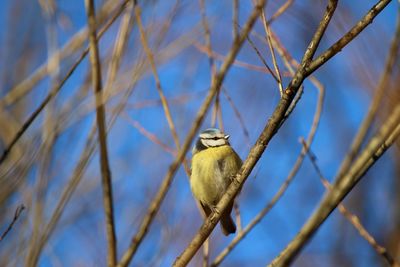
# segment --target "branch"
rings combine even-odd
[[[107,102],[107,98],[111,95],[112,87],[116,79],[118,71],[120,67],[121,59],[124,53],[128,43],[134,20],[133,19],[133,2],[128,0],[125,12],[121,19],[121,22],[118,31],[117,36],[115,41],[111,58],[109,65],[110,65],[107,72],[107,78],[104,87],[103,92],[104,90],[104,94],[103,100]]]
[[[249,35],[247,38],[247,40],[252,48],[254,49],[257,55],[274,79],[279,85],[280,81],[279,79],[274,72],[269,66],[266,61],[263,57],[261,53],[255,45],[253,41],[251,39]]]
[[[233,7],[232,24],[232,28],[233,38],[237,38],[237,37],[239,33],[238,25],[239,25],[238,19],[239,15],[239,1],[237,0],[233,0]]]
[[[250,148],[250,136],[249,131],[246,126],[245,123],[245,122],[241,114],[230,96],[225,88],[222,88],[222,91],[227,100],[231,107],[240,124],[243,131],[243,132],[247,146]]]
[[[268,25],[272,23],[274,21],[280,16],[293,4],[294,0],[287,0],[271,17],[267,22]]]
[[[154,134],[145,129],[138,121],[131,118],[126,112],[122,113],[122,118],[124,118],[130,124],[134,127],[144,136],[148,139],[155,144],[159,146],[165,151],[173,156],[176,156],[176,150],[175,150],[164,143]]]
[[[269,47],[272,59],[274,68],[276,73],[277,80],[280,94],[281,97],[283,93],[282,77],[277,63],[275,54],[273,46],[271,40],[271,34],[269,26],[267,21],[266,18],[264,10],[263,10],[261,14],[261,16],[265,32],[267,41],[268,43],[268,47]]]
[[[5,231],[1,234],[0,238],[0,242],[4,239],[6,235],[10,232],[12,228],[20,216],[22,212],[25,208],[26,207],[22,204],[20,205],[19,205],[15,211],[15,213],[13,219]]]
[[[98,126],[98,130],[100,151],[100,160],[102,180],[103,198],[106,220],[106,228],[108,244],[108,266],[112,267],[115,266],[117,256],[115,226],[114,222],[112,186],[111,175],[109,164],[107,147],[106,132],[105,110],[104,105],[102,100],[103,96],[102,92],[101,69],[98,47],[98,42],[96,34],[96,23],[94,5],[94,0],[85,0],[85,4],[87,13],[89,30],[90,59],[91,65],[92,81],[96,99],[96,117]]]

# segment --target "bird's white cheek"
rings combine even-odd
[[[215,147],[224,145],[227,142],[223,139],[219,139],[217,140],[209,140],[205,141],[207,142],[207,145],[205,146],[211,147]]]

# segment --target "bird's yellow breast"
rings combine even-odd
[[[193,155],[192,160],[192,165],[191,186],[194,196],[203,203],[211,206],[217,204],[217,203],[229,185],[233,176],[237,173],[241,165],[241,160],[234,150],[228,145],[223,145],[225,146],[213,147],[200,151]],[[222,164],[224,168],[220,168]]]
[[[235,153],[231,147],[227,145],[222,145],[224,146],[215,147],[206,149],[199,152],[194,155],[193,156],[192,161],[207,161],[211,160],[212,161],[221,159],[231,155],[233,153]]]

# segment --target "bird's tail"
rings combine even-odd
[[[226,235],[232,234],[236,232],[236,226],[230,214],[232,210],[233,204],[233,200],[230,204],[222,214],[220,221],[221,229],[224,235],[228,236]]]

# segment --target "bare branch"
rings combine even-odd
[[[233,38],[237,38],[239,31],[238,27],[239,23],[238,21],[239,11],[239,1],[237,0],[233,0],[233,14],[232,18]]]
[[[98,131],[100,150],[100,160],[102,180],[103,198],[106,220],[106,228],[108,244],[108,266],[111,267],[115,266],[117,258],[117,244],[116,239],[114,218],[112,184],[111,173],[109,165],[106,135],[106,128],[105,109],[103,103],[101,68],[98,47],[98,42],[96,32],[96,22],[95,15],[94,0],[86,0],[85,3],[88,20],[89,32],[90,60],[91,64],[92,82],[96,100],[96,115],[98,127]]]
[[[288,0],[276,11],[268,21],[268,25],[270,24],[280,16],[293,4],[294,0]]]
[[[120,65],[121,59],[125,50],[130,34],[133,24],[133,15],[132,11],[133,9],[133,5],[132,1],[128,1],[126,10],[121,20],[119,29],[114,46],[112,55],[109,69],[108,70],[106,82],[104,86],[103,100],[106,100],[111,93],[112,86],[115,81]]]
[[[123,113],[123,118],[124,118],[143,135],[148,139],[154,143],[158,145],[164,150],[170,154],[174,156],[176,156],[177,152],[166,144],[161,141],[156,135],[146,130],[138,121],[134,120],[127,115],[129,114]]]
[[[15,211],[13,219],[5,231],[1,234],[0,238],[0,242],[2,241],[11,230],[14,225],[20,216],[22,212],[25,208],[26,207],[22,204],[20,205],[19,205]]]
[[[241,114],[230,96],[225,88],[222,88],[222,91],[226,98],[228,102],[231,106],[233,110],[235,115],[238,119],[241,126],[242,127],[244,136],[245,136],[246,142],[250,148],[250,138],[249,131],[246,126],[243,118]]]
[[[203,265],[201,266],[206,267],[210,266],[208,265],[209,261],[209,252],[210,244],[210,240],[209,238],[204,242],[203,247]]]
[[[275,71],[277,79],[280,94],[281,98],[283,94],[283,90],[282,79],[281,74],[277,63],[274,50],[271,39],[271,35],[268,23],[267,22],[264,10],[263,10],[261,14],[261,16],[265,32],[267,41],[268,41],[268,44],[272,58]]]
[[[247,38],[247,39],[250,45],[255,51],[257,55],[260,59],[269,72],[277,83],[280,83],[280,79],[278,78],[274,72],[269,66],[266,61],[263,57],[261,53],[255,45],[253,41],[251,39],[249,35]]]

